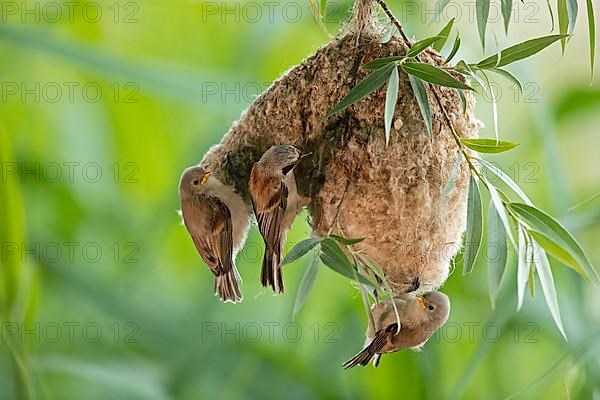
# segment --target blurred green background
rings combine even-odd
[[[156,399],[319,398],[503,398],[520,392],[520,398],[600,398],[600,293],[561,264],[553,262],[560,304],[569,341],[565,342],[553,324],[540,291],[515,312],[514,264],[511,260],[496,311],[488,303],[486,262],[481,256],[472,275],[462,276],[458,267],[442,289],[451,296],[453,309],[448,323],[420,353],[406,351],[383,357],[380,367],[344,371],[340,364],[361,348],[366,321],[359,293],[343,278],[326,269],[320,270],[312,293],[295,321],[291,322],[295,292],[310,256],[286,268],[287,294],[277,297],[259,287],[262,242],[255,227],[238,259],[245,298],[241,305],[220,304],[212,292],[213,278],[200,259],[177,214],[179,174],[187,166],[197,163],[262,89],[330,39],[311,15],[308,0],[284,2],[103,1],[91,2],[2,2],[0,30],[0,153],[2,165],[0,188],[0,241],[3,247],[0,274],[0,399]],[[518,149],[493,159],[524,188],[535,202],[570,227],[596,265],[600,265],[600,198],[569,212],[569,208],[600,191],[599,138],[600,86],[590,85],[585,10],[581,2],[579,24],[563,58],[558,44],[511,69],[525,84],[522,96],[506,81],[498,80],[501,137],[521,143]],[[429,23],[434,3],[392,2],[391,6],[410,34],[419,37],[436,34],[450,17],[455,17],[463,38],[462,57],[474,62],[481,57],[472,2],[453,3],[437,22]],[[544,0],[516,4],[508,38],[504,35],[498,4],[492,7],[490,28],[501,47],[549,32],[550,20]],[[326,27],[335,33],[347,16],[351,1],[329,2]],[[308,236],[310,231],[302,215],[287,238],[290,245]],[[476,114],[492,127],[491,103],[480,95]],[[494,35],[489,34],[488,52],[496,49]],[[494,136],[491,128],[483,129],[482,136]]]

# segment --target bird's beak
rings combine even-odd
[[[423,309],[427,309],[428,307],[428,305],[426,301],[423,297],[419,296],[417,296],[416,299],[419,303]]]
[[[206,183],[208,179],[212,174],[211,172],[206,172],[202,177],[201,179],[200,186],[202,186]]]

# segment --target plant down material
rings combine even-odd
[[[233,185],[246,201],[250,202],[247,186],[251,167],[271,145],[292,144],[311,155],[303,159],[295,171],[299,192],[312,199],[309,209],[314,230],[319,235],[337,234],[345,237],[366,239],[353,247],[381,264],[394,293],[406,292],[419,278],[421,291],[430,291],[442,285],[448,276],[450,260],[459,249],[465,224],[468,183],[468,169],[464,161],[458,164],[456,145],[437,105],[431,101],[432,138],[428,133],[406,74],[401,74],[398,83],[399,90],[391,126],[390,142],[387,147],[384,125],[386,85],[340,112],[327,117],[328,112],[359,82],[371,72],[360,66],[374,59],[405,54],[406,48],[401,38],[393,37],[385,43],[380,43],[381,34],[369,11],[362,8],[345,32],[277,80],[245,112],[218,144],[211,148],[200,164],[210,169],[225,183]],[[461,138],[475,138],[481,125],[473,115],[473,97],[468,93],[464,114],[460,98],[455,89],[440,87],[441,99]],[[443,60],[435,52],[426,50],[428,61],[442,66]],[[465,80],[456,74],[455,79]]]

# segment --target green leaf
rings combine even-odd
[[[531,259],[530,254],[531,246],[527,242],[527,237],[523,228],[519,225],[518,230],[518,235],[517,242],[518,240],[517,267],[517,310],[521,309],[524,297],[525,290],[530,272],[531,265],[529,260]]]
[[[498,67],[502,67],[531,56],[542,50],[558,40],[559,40],[568,36],[562,34],[558,35],[551,35],[528,40],[503,50],[499,53],[486,58],[478,63],[476,66],[481,69]],[[500,57],[500,61],[498,61],[498,57]]]
[[[320,12],[322,20],[324,21],[326,17],[327,12],[327,0],[320,0]]]
[[[483,230],[482,228],[483,222],[481,197],[477,181],[473,176],[470,177],[469,186],[467,208],[467,224],[465,242],[465,248],[463,258],[463,275],[471,272],[478,254],[481,243]]]
[[[306,270],[300,283],[298,289],[295,300],[293,312],[293,319],[301,309],[309,293],[312,288],[317,275],[320,258],[316,255]]]
[[[562,323],[556,292],[555,286],[550,265],[545,253],[541,249],[538,244],[532,241],[533,248],[533,252],[537,257],[536,267],[546,302],[549,308],[556,325],[564,338],[566,339],[566,335]]]
[[[452,18],[441,31],[437,35],[440,39],[435,42],[432,48],[438,52],[442,50],[450,34],[456,18]]]
[[[461,142],[470,149],[480,153],[486,153],[491,154],[504,152],[514,148],[519,145],[516,143],[505,141],[497,141],[494,139],[487,139],[483,138],[475,139],[471,139],[461,138]]]
[[[504,24],[506,34],[507,32],[508,34],[508,29],[509,27],[513,4],[512,0],[501,0],[501,8]]]
[[[497,68],[493,69],[489,69],[492,71],[501,75],[514,83],[517,87],[519,91],[519,95],[523,93],[523,90],[521,82],[512,74],[506,70],[500,68]]]
[[[496,96],[493,88],[491,85],[486,73],[482,69],[480,72],[485,80],[485,88],[488,92],[490,96],[491,100],[493,115],[493,123],[496,142],[500,141],[499,140],[498,118],[497,103]]]
[[[427,91],[421,79],[411,75],[408,75],[409,81],[414,94],[426,128],[428,133],[431,138],[432,136],[432,120],[430,108]]]
[[[391,128],[393,121],[396,104],[398,95],[399,85],[399,78],[398,69],[395,65],[389,77],[387,84],[386,98],[384,115],[385,131],[386,146],[389,145],[391,133]]]
[[[595,21],[593,4],[592,0],[586,0],[588,23],[589,47],[590,57],[591,81],[593,81],[594,76],[595,54],[596,37],[595,30]]]
[[[321,252],[320,259],[325,265],[334,271],[352,280],[356,279],[354,273],[355,273],[354,266],[348,259],[345,253],[341,249],[335,240],[326,237],[321,243]],[[363,275],[358,274],[359,282],[370,286],[376,288],[377,286],[363,276]]]
[[[600,283],[600,278],[582,248],[572,235],[557,221],[552,217],[544,212],[530,205],[519,203],[510,203],[510,208],[516,212],[527,224],[531,230],[534,230],[546,236],[551,241],[568,252],[576,263],[566,264],[578,272],[585,278],[595,283]]]
[[[352,104],[358,101],[379,89],[388,78],[395,67],[395,64],[389,63],[371,73],[354,87],[327,115],[328,117],[338,112],[343,110]]]
[[[513,247],[517,247],[516,246],[512,233],[508,217],[503,203],[498,191],[492,184],[488,182],[487,187],[491,200],[494,204],[496,210],[505,228],[507,235],[510,240]]]
[[[461,40],[459,35],[458,33],[453,44],[452,50],[451,51],[447,58],[445,59],[444,64],[448,64],[451,61],[458,51],[461,43]]]
[[[490,5],[490,0],[476,0],[476,8],[477,24],[479,35],[483,49],[485,49],[485,40],[486,26],[488,21]]]
[[[506,269],[507,253],[507,241],[506,234],[503,223],[497,211],[493,202],[490,202],[488,212],[488,251],[487,255],[488,263],[488,279],[490,300],[493,308],[495,308],[496,299],[498,294],[502,278]],[[489,250],[493,248],[497,250],[497,255]]]
[[[406,55],[409,59],[415,57],[427,48],[441,39],[444,39],[440,36],[434,36],[432,37],[426,38],[416,42],[411,46]]]
[[[313,238],[306,239],[300,242],[293,247],[286,255],[284,259],[281,264],[282,266],[293,262],[299,259],[320,243],[322,239],[317,237],[311,237]]]
[[[330,235],[329,237],[333,238],[336,241],[345,245],[353,245],[361,242],[365,240],[365,238],[353,238],[351,239],[336,235]]]
[[[532,202],[522,189],[518,185],[517,183],[513,181],[511,177],[506,174],[499,168],[495,166],[489,162],[483,159],[477,159],[485,168],[491,172],[496,176],[515,192],[527,205],[532,205]]]
[[[406,56],[392,56],[390,57],[378,58],[371,61],[363,65],[362,64],[362,68],[370,70],[376,70],[391,63],[394,63],[401,60],[406,59]]]
[[[557,8],[558,16],[559,32],[565,36],[561,40],[561,45],[562,53],[564,54],[566,42],[566,34],[568,30],[568,26],[569,22],[568,15],[567,4],[566,0],[557,0]]]
[[[465,95],[463,91],[459,89],[456,89],[457,92],[461,101],[462,110],[463,114],[466,114],[467,108],[467,101]]]
[[[577,265],[577,262],[569,252],[558,245],[554,242],[547,236],[539,231],[533,230],[528,230],[528,234],[549,254],[566,265]],[[584,272],[581,270],[577,271],[581,274]]]
[[[569,20],[568,25],[569,25],[569,29],[568,30],[569,34],[573,34],[578,13],[578,7],[577,0],[567,0],[567,3],[566,3]]]
[[[402,68],[407,74],[412,75],[431,83],[438,85],[469,90],[473,90],[472,88],[456,79],[447,72],[440,68],[426,63],[410,62],[401,63]]]

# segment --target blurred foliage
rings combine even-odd
[[[366,323],[358,291],[333,272],[322,268],[303,308],[291,326],[295,292],[311,258],[306,257],[286,267],[287,294],[276,298],[258,286],[262,242],[254,227],[237,263],[244,278],[245,301],[239,305],[220,304],[212,293],[212,277],[202,263],[176,212],[178,205],[177,184],[181,170],[199,160],[262,89],[329,39],[310,14],[309,1],[275,3],[271,19],[266,3],[227,3],[228,13],[213,11],[222,3],[155,1],[129,2],[77,2],[72,19],[65,13],[55,23],[51,13],[39,18],[23,9],[43,8],[46,2],[3,2],[0,44],[2,97],[0,103],[0,151],[2,166],[0,193],[1,282],[0,397],[53,399],[342,398],[503,398],[525,389],[521,398],[591,398],[600,394],[599,292],[563,266],[554,270],[568,343],[561,338],[540,295],[527,299],[519,314],[513,297],[515,281],[503,281],[494,312],[488,303],[486,262],[481,258],[469,277],[453,272],[444,288],[454,304],[448,325],[419,353],[407,351],[383,357],[380,367],[343,371],[340,364],[361,348]],[[599,85],[589,86],[587,49],[585,20],[581,18],[563,59],[556,47],[511,69],[525,83],[522,97],[505,81],[499,80],[500,137],[522,144],[518,149],[493,159],[518,182],[540,207],[559,217],[581,241],[594,264],[599,265],[600,199],[568,212],[570,207],[600,192],[600,170],[597,159]],[[521,18],[505,38],[501,19],[487,27],[497,33],[500,48],[517,40],[546,34],[549,25],[543,0],[537,2],[536,22],[531,23],[529,3],[514,2]],[[408,32],[420,38],[438,33],[449,17],[430,24],[422,3],[406,2],[391,5]],[[462,5],[462,15],[455,20],[463,38],[460,57],[480,58],[481,52],[475,21],[469,21],[468,5]],[[334,33],[348,14],[350,1],[330,2],[325,25]],[[309,229],[302,215],[288,237],[288,248],[308,236]],[[478,116],[492,127],[491,103],[483,97],[478,100]],[[85,6],[103,12],[98,22],[81,13]],[[243,4],[254,4],[262,13],[257,15]],[[52,165],[58,164],[62,176],[57,180]],[[515,268],[515,260],[509,258],[507,269]],[[56,85],[63,91],[55,102]],[[102,250],[98,261],[92,250]]]

